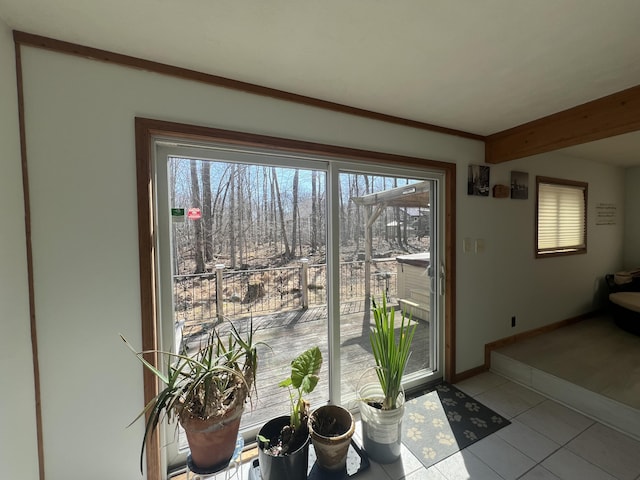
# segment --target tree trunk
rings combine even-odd
[[[353,240],[355,247],[356,253],[359,249],[360,236],[362,224],[362,216],[361,207],[353,202],[352,203],[355,210],[355,216],[352,227]],[[353,177],[353,189],[350,196],[353,198],[360,196],[359,191],[358,176],[356,173]]]
[[[290,260],[292,256],[288,241],[286,230],[286,226],[284,218],[284,215],[278,182],[276,169],[272,166],[272,175],[275,191],[275,195],[279,214],[281,231],[282,237],[284,244],[284,252],[283,256],[286,261]]]
[[[292,242],[292,251],[295,256],[295,251],[299,241],[299,227],[298,229],[299,221],[298,193],[299,175],[299,171],[297,168],[294,173],[292,189],[292,236],[291,234]]]
[[[345,202],[343,197],[344,191],[341,178],[338,184],[339,201],[340,217],[339,223],[341,228],[339,229],[340,239],[340,244],[345,245],[348,237],[347,232],[348,224],[347,226],[348,216],[348,207],[345,207]]]
[[[271,200],[269,203],[270,207],[270,213],[269,224],[271,244],[273,247],[274,256],[278,251],[277,233],[276,206],[276,194],[274,177],[274,173],[272,168],[271,182],[270,180]]]
[[[235,270],[236,266],[236,234],[235,230],[236,218],[236,204],[235,206],[236,196],[235,192],[236,188],[236,165],[232,163],[230,177],[230,197],[229,220],[229,241],[230,263],[230,267]]]
[[[194,246],[194,256],[195,264],[194,273],[204,273],[205,269],[203,253],[202,230],[202,219],[192,220],[194,225],[194,235],[195,239]],[[197,160],[190,160],[191,186],[191,201],[192,207],[201,208],[201,203],[197,167]]]
[[[202,214],[204,233],[204,257],[205,263],[211,263],[213,259],[213,240],[212,235],[213,229],[212,206],[211,201],[212,197],[210,172],[211,168],[211,162],[204,160],[202,170],[202,179],[203,199]]]
[[[238,221],[237,232],[238,240],[237,238],[239,263],[241,269],[243,269],[245,264],[244,252],[243,247],[245,235],[244,226],[244,207],[243,209],[244,202],[243,198],[244,176],[245,167],[241,166],[240,168],[237,168],[237,186],[236,190],[237,196],[236,208]]]
[[[311,224],[310,240],[311,248],[311,253],[315,253],[317,249],[317,239],[318,217],[318,204],[317,189],[316,185],[317,181],[317,172],[313,169],[311,178],[312,186],[312,201]]]
[[[218,254],[222,252],[223,248],[224,235],[220,232],[224,231],[223,227],[226,217],[224,214],[224,209],[228,195],[230,182],[225,180],[229,174],[229,166],[227,166],[220,178],[212,208],[212,215],[215,220],[215,228],[212,233],[216,240],[217,249],[216,253]],[[221,187],[224,183],[224,188]]]

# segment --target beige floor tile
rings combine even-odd
[[[617,480],[613,476],[579,456],[574,454],[566,449],[561,449],[542,463],[543,467],[555,475],[563,480]]]
[[[516,417],[517,420],[547,437],[559,444],[563,445],[571,440],[581,433],[595,422],[579,413],[550,400],[546,400],[531,409]]]
[[[640,442],[601,424],[596,423],[565,446],[567,449],[594,464],[621,480],[633,480],[640,475]]]
[[[542,461],[560,448],[560,445],[547,437],[525,425],[517,420],[513,420],[511,424],[495,433],[500,437],[515,447],[524,454],[538,462]]]

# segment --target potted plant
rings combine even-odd
[[[196,352],[190,355],[163,351],[155,351],[166,363],[166,374],[144,359],[144,354],[149,352],[138,352],[121,336],[124,341],[146,368],[153,372],[163,385],[159,392],[145,407],[132,424],[146,414],[146,422],[140,457],[140,467],[142,472],[144,447],[150,435],[166,417],[170,421],[176,417],[184,429],[191,452],[190,462],[197,471],[212,472],[225,468],[233,455],[244,406],[254,387],[257,365],[257,351],[254,343],[252,322],[245,338],[241,335],[233,324],[229,323],[230,328],[224,339],[215,329]]]
[[[308,464],[309,432],[308,428],[309,408],[309,402],[303,397],[314,390],[319,380],[319,373],[322,363],[322,356],[319,348],[315,346],[302,353],[291,362],[291,372],[289,377],[280,382],[278,386],[288,388],[291,405],[291,411],[289,415],[274,418],[265,424],[260,430],[257,437],[258,447],[258,458],[262,480],[302,480],[307,478]]]
[[[330,404],[321,406],[313,411],[309,420],[309,431],[316,455],[316,461],[320,467],[331,472],[345,471],[347,458],[352,436],[355,431],[355,423],[351,412],[342,406]]]
[[[375,372],[379,383],[367,383],[359,390],[361,420],[363,432],[363,446],[371,458],[379,463],[392,463],[400,457],[401,447],[401,425],[404,412],[404,392],[402,386],[402,379],[411,352],[410,348],[417,326],[402,310],[402,319],[396,333],[395,310],[387,306],[386,296],[382,295],[382,304],[376,304],[374,299],[372,309],[375,322],[370,334],[370,341],[376,365]]]

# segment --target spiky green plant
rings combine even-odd
[[[147,441],[152,433],[166,417],[169,421],[176,416],[180,421],[190,418],[207,419],[223,415],[241,405],[251,396],[252,387],[255,383],[258,357],[256,347],[261,343],[254,343],[253,334],[253,326],[251,322],[246,338],[241,335],[233,324],[229,323],[230,329],[225,341],[215,329],[193,355],[181,354],[157,350],[137,352],[121,334],[122,339],[144,366],[158,378],[164,386],[131,423],[147,415],[140,457],[140,467],[142,472],[144,451]],[[166,374],[146,360],[144,356],[149,353],[155,354],[166,362]]]
[[[395,315],[395,309],[387,309],[387,297],[383,294],[381,306],[372,299],[372,308],[375,324],[370,333],[370,340],[376,365],[376,372],[384,397],[382,409],[397,409],[397,400],[402,388],[402,379],[411,351],[411,345],[417,326],[412,320],[411,314],[408,318],[402,310],[402,319],[398,332],[396,332]]]

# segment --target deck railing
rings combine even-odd
[[[215,272],[189,275],[177,275],[173,276],[174,300],[176,321],[188,323],[203,322],[253,313],[269,313],[326,304],[327,297],[326,264],[310,264],[303,259],[298,266],[244,270],[232,270],[217,264]],[[364,260],[340,263],[340,302],[356,302],[365,298]],[[372,262],[371,291],[374,295],[379,295],[384,291],[389,298],[397,296],[396,259],[377,259]]]

